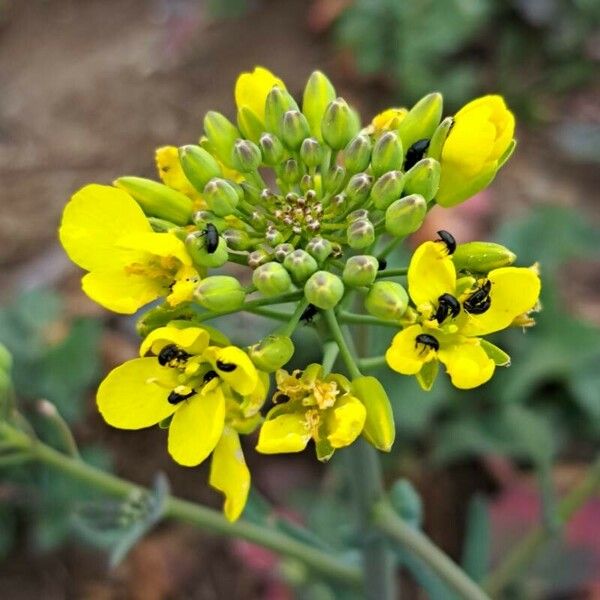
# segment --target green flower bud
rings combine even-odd
[[[317,260],[317,262],[321,263],[329,257],[332,252],[332,245],[330,241],[324,238],[318,236],[311,239],[306,246],[306,251]]]
[[[369,195],[373,182],[373,177],[372,177],[366,173],[359,173],[351,177],[345,189],[345,193],[352,203],[361,203],[365,202]]]
[[[241,131],[244,137],[254,142],[258,141],[264,129],[264,125],[253,111],[243,105],[237,113],[237,122],[239,130]]]
[[[259,248],[248,255],[248,266],[253,269],[255,269],[271,260],[272,255],[268,251],[263,248]]]
[[[302,171],[300,166],[296,160],[291,158],[285,162],[283,171],[282,176],[283,180],[289,184],[294,184],[300,181],[302,175]]]
[[[197,287],[194,293],[196,299],[200,305],[209,310],[217,313],[237,310],[243,305],[246,293],[238,280],[234,277],[221,275],[217,275],[208,277],[202,280]]]
[[[404,158],[404,154],[402,142],[396,132],[388,131],[377,140],[372,152],[371,165],[374,177],[379,177],[389,171],[402,169]]]
[[[378,269],[378,261],[374,256],[366,255],[357,255],[349,258],[344,267],[342,278],[345,284],[352,287],[369,286],[374,282]]]
[[[346,218],[347,222],[351,223],[360,219],[369,219],[369,211],[366,209],[357,209],[348,214]]]
[[[437,93],[431,93],[424,97],[415,104],[401,121],[398,127],[398,133],[402,141],[403,147],[407,149],[420,139],[430,139],[440,122],[443,108],[443,99],[441,94]]]
[[[325,191],[331,194],[336,194],[340,189],[343,184],[346,174],[346,172],[344,168],[336,164],[327,174],[325,181]]]
[[[348,173],[358,173],[364,171],[368,168],[371,159],[372,145],[370,137],[364,134],[359,134],[349,142],[344,151],[344,164]]]
[[[274,226],[269,226],[266,231],[264,236],[266,241],[269,245],[273,247],[283,242],[283,236],[281,232],[277,230]]]
[[[368,247],[374,242],[375,236],[374,228],[371,222],[366,219],[358,219],[349,224],[347,231],[347,241],[350,247],[357,249],[362,249]]]
[[[361,376],[352,381],[352,392],[365,406],[367,414],[362,434],[370,444],[381,451],[390,452],[395,439],[395,425],[393,411],[385,389],[377,378],[370,376]]]
[[[243,173],[251,172],[257,170],[261,163],[262,158],[260,148],[255,144],[249,140],[237,139],[233,148],[231,161],[234,169],[235,169]]]
[[[427,157],[432,158],[439,161],[441,158],[442,150],[443,146],[453,124],[453,117],[446,117],[438,126],[432,136],[426,154]]]
[[[348,143],[358,132],[360,126],[356,115],[343,98],[338,98],[329,103],[324,113],[321,125],[321,129],[324,141],[334,150],[342,150]]]
[[[222,232],[222,237],[226,242],[229,249],[236,251],[245,251],[252,245],[252,241],[248,233],[242,230],[236,229],[224,229]]]
[[[259,143],[263,157],[264,163],[270,166],[275,166],[279,164],[283,158],[285,153],[284,147],[278,137],[270,133],[264,133],[260,138]]]
[[[224,217],[233,213],[240,199],[235,187],[227,180],[218,178],[214,178],[204,187],[204,199],[209,209],[214,212],[217,216]]]
[[[186,236],[185,241],[186,249],[195,265],[203,267],[209,267],[214,268],[219,267],[226,263],[228,259],[228,250],[227,245],[224,239],[219,238],[217,247],[213,252],[209,253],[206,247],[206,235],[201,231],[194,231]]]
[[[303,96],[302,111],[306,117],[310,127],[311,135],[321,142],[323,141],[321,129],[321,123],[327,107],[336,97],[335,89],[327,77],[319,71],[314,71],[309,78],[306,85]]]
[[[269,297],[279,295],[288,291],[292,283],[289,273],[279,262],[269,262],[259,266],[253,273],[252,282],[263,295]]]
[[[408,295],[403,286],[398,283],[390,281],[378,281],[373,284],[365,299],[364,306],[368,313],[378,318],[386,320],[397,320],[401,318],[406,311],[408,306]]]
[[[185,225],[191,222],[193,203],[187,196],[161,183],[140,177],[129,176],[116,179],[113,183],[116,187],[128,192],[140,206],[146,215],[160,218],[178,225]]]
[[[382,175],[375,183],[371,191],[371,197],[375,205],[380,210],[386,210],[390,204],[401,197],[404,186],[404,176],[402,172],[398,170],[392,170]]]
[[[240,137],[240,133],[236,127],[223,115],[215,111],[209,111],[204,118],[204,129],[210,145],[216,154],[220,161],[229,167],[234,168],[232,161],[232,152],[235,141]]]
[[[512,265],[518,257],[507,248],[497,243],[475,241],[457,245],[452,257],[457,270],[464,270],[477,273],[486,273],[494,269]]]
[[[267,96],[265,107],[265,123],[268,131],[275,134],[281,139],[283,139],[283,135],[282,131],[284,114],[288,111],[294,110],[298,111],[298,106],[292,96],[285,90],[278,86],[274,86]]]
[[[309,126],[305,116],[299,110],[289,110],[284,115],[281,129],[282,141],[290,150],[297,150],[300,146],[305,138],[309,137]]]
[[[301,177],[300,183],[300,189],[304,195],[312,190],[314,192],[313,187],[314,189],[314,180],[310,175],[306,174]]]
[[[304,287],[305,296],[308,301],[315,306],[323,310],[334,308],[342,298],[344,293],[344,285],[341,279],[335,275],[326,271],[318,271],[309,278]]]
[[[274,252],[275,257],[279,262],[283,262],[284,260],[290,253],[294,251],[294,246],[289,243],[281,243],[276,246]]]
[[[323,157],[323,149],[319,142],[314,138],[306,138],[302,143],[300,151],[301,158],[305,165],[309,167],[315,167],[319,166]]]
[[[385,215],[385,225],[386,231],[392,235],[400,237],[405,236],[416,231],[422,224],[427,212],[427,204],[424,198],[418,194],[414,194],[397,200],[392,203],[387,209]]]
[[[292,341],[289,337],[277,334],[272,334],[267,336],[257,343],[248,348],[249,357],[257,368],[268,373],[276,371],[284,366],[292,357],[294,353],[294,345]]]
[[[247,181],[244,181],[239,185],[242,190],[243,196],[250,204],[254,204],[258,202],[261,197],[262,190],[260,190],[251,183]],[[228,180],[230,184],[234,183],[230,180]]]
[[[220,166],[213,156],[202,147],[195,145],[187,145],[179,148],[178,152],[181,165],[186,177],[198,191],[202,191],[210,179],[222,176],[222,171]]]
[[[216,216],[213,212],[206,210],[196,211],[193,215],[193,223],[199,228],[203,230],[207,223],[211,223],[220,231],[227,227],[227,223],[223,218]]]
[[[404,194],[418,194],[424,197],[425,201],[428,202],[434,198],[438,190],[439,186],[441,171],[440,163],[436,160],[431,158],[425,158],[416,163],[410,170],[405,173],[404,180]]]
[[[297,249],[287,255],[284,260],[283,264],[292,276],[293,279],[296,284],[303,284],[311,275],[317,271],[318,265],[314,257],[304,250],[300,249]]]

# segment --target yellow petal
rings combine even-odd
[[[470,389],[481,385],[489,380],[493,375],[495,368],[495,363],[488,356],[477,340],[470,340],[466,343],[458,342],[454,344],[447,345],[443,345],[438,352],[438,358],[444,364],[454,386],[461,389]]]
[[[194,355],[201,354],[208,346],[210,337],[208,332],[204,329],[199,327],[184,327],[165,326],[157,328],[153,331],[145,338],[140,347],[140,356],[144,356],[150,352],[155,355],[159,354],[163,347],[169,344],[175,344],[190,354]]]
[[[115,241],[124,234],[133,231],[151,231],[151,228],[142,210],[132,197],[125,192],[114,187],[95,184],[90,184],[77,191],[65,207],[59,232],[60,241],[71,260],[81,267],[87,270],[111,265],[115,256]]]
[[[409,111],[405,108],[390,108],[381,112],[374,117],[371,123],[374,129],[376,134],[386,131],[397,129],[400,123]]]
[[[164,146],[155,150],[155,157],[158,173],[163,183],[174,189],[183,193],[192,199],[199,199],[199,194],[184,174],[180,161],[178,153],[178,148],[174,146]]]
[[[233,390],[243,396],[251,394],[256,388],[258,381],[258,373],[255,367],[246,353],[239,348],[233,346],[229,346],[222,348],[211,346],[205,352],[203,357],[211,363],[221,379],[230,385]]]
[[[429,241],[420,245],[414,253],[409,266],[408,277],[409,294],[418,309],[422,305],[437,305],[438,298],[445,293],[454,294],[456,285],[456,273],[452,258],[448,255],[445,245],[440,242],[433,242]]]
[[[229,521],[237,521],[245,506],[250,487],[250,473],[245,461],[238,434],[229,427],[225,427],[222,435],[213,452],[209,481],[210,485],[226,495],[223,510],[226,517]]]
[[[256,447],[257,451],[265,454],[286,453],[300,452],[304,450],[311,437],[303,412],[294,412],[281,414],[271,419],[267,416],[267,420],[263,424],[260,430],[258,443]]]
[[[252,417],[261,409],[266,399],[270,384],[270,379],[268,374],[258,370],[258,376],[255,388],[251,393],[245,396],[240,408],[241,408],[245,417]]]
[[[191,265],[191,259],[185,249],[184,243],[172,233],[138,232],[134,232],[123,236],[117,241],[116,245],[120,248],[137,251],[148,255],[147,260],[150,260],[152,256],[176,258],[179,262],[185,265]]]
[[[265,116],[265,104],[267,96],[273,87],[278,86],[285,90],[285,84],[277,77],[267,69],[263,67],[255,67],[254,71],[242,73],[238,78],[235,87],[235,99],[238,110],[243,106],[251,110],[263,123]]]
[[[363,429],[366,417],[366,408],[358,399],[350,395],[346,395],[336,401],[335,406],[327,410],[326,424],[327,438],[333,448],[340,448],[350,445],[359,436]]]
[[[169,427],[168,442],[168,451],[175,461],[184,466],[196,466],[205,460],[214,449],[223,432],[225,417],[225,399],[219,386],[204,394],[197,394],[182,402],[178,407]]]
[[[128,361],[111,371],[99,386],[97,394],[97,402],[100,413],[108,424],[121,429],[140,429],[154,425],[172,414],[178,408],[167,401],[169,391],[177,385],[177,376],[174,371],[160,366],[155,358],[141,358]]]
[[[401,331],[393,338],[392,343],[385,355],[388,366],[395,371],[405,375],[414,375],[420,371],[424,363],[431,359],[435,356],[434,352],[416,343],[416,337],[423,332],[423,328],[419,325],[413,325]]]
[[[540,278],[534,268],[505,267],[490,272],[488,278],[491,283],[490,297],[491,303],[489,309],[482,314],[476,315],[463,314],[464,324],[460,328],[460,333],[467,336],[478,336],[491,333],[508,327],[516,317],[532,309],[538,301],[541,288]]]
[[[124,267],[116,267],[111,269],[95,270],[85,275],[82,279],[82,289],[91,299],[106,308],[115,312],[125,314],[133,314],[140,308],[164,294],[168,289],[157,279],[151,279],[146,276],[127,272]]]

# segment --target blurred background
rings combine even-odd
[[[126,433],[108,428],[94,410],[94,388],[107,370],[136,353],[135,320],[112,315],[93,304],[80,292],[78,270],[67,261],[55,238],[61,210],[72,193],[87,182],[108,183],[118,175],[154,176],[153,154],[156,146],[191,143],[199,137],[204,112],[215,108],[234,118],[233,87],[238,72],[263,64],[284,79],[297,97],[312,69],[325,70],[340,93],[368,119],[387,105],[409,106],[430,90],[444,93],[448,115],[477,93],[502,92],[518,116],[518,151],[490,189],[455,210],[434,209],[419,236],[430,239],[443,226],[459,240],[489,239],[509,245],[524,266],[540,260],[544,283],[542,312],[535,330],[507,332],[496,339],[513,357],[513,368],[499,372],[490,384],[466,394],[453,391],[442,376],[428,395],[419,391],[414,380],[377,373],[391,385],[399,435],[393,454],[384,458],[388,484],[405,477],[416,491],[413,517],[437,543],[477,578],[533,524],[552,521],[557,496],[580,480],[600,443],[600,202],[598,198],[600,151],[600,1],[592,0],[249,0],[0,0],[0,339],[14,355],[18,397],[43,438],[46,425],[37,400],[50,399],[73,428],[86,460],[148,486],[162,470],[178,495],[218,507],[221,499],[206,486],[207,470],[177,468],[166,455],[162,430]],[[107,553],[114,541],[99,538],[80,516],[90,492],[42,468],[0,468],[0,595],[6,599],[237,598],[344,598],[297,568],[250,544],[220,540],[179,524],[163,524],[146,536],[118,566],[109,572]],[[247,448],[257,494],[251,497],[246,518],[261,520],[269,504],[317,531],[338,551],[354,551],[344,497],[343,460],[337,454],[328,472],[310,454],[261,458]],[[506,597],[558,599],[600,598],[600,498],[590,500],[561,535],[555,536]],[[438,581],[401,555],[406,598],[451,598]],[[257,317],[243,316],[220,323],[240,343],[257,340],[269,324]],[[320,358],[310,355],[311,328],[304,328],[297,341],[303,361]],[[391,331],[372,342],[372,351],[383,350]],[[401,251],[393,260],[406,265]]]

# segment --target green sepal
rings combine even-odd
[[[510,356],[500,348],[485,339],[481,339],[480,342],[481,346],[484,350],[489,358],[493,360],[496,366],[505,367],[509,367],[511,363]]]
[[[362,434],[368,442],[381,451],[390,452],[395,439],[395,426],[392,408],[385,389],[378,379],[372,376],[362,376],[352,380],[352,389],[354,396],[362,402],[366,409],[366,420]]]
[[[439,371],[439,362],[436,360],[432,360],[423,364],[423,365],[420,371],[416,374],[416,378],[421,388],[425,391],[430,391],[432,388]]]

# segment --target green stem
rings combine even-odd
[[[339,321],[342,323],[349,323],[369,325],[378,326],[391,327],[397,330],[400,328],[400,323],[393,321],[386,321],[373,316],[354,313],[344,311],[339,313]]]
[[[376,279],[391,278],[389,277],[404,276],[408,274],[408,268],[404,267],[405,268],[388,269],[390,270],[379,271],[376,276]]]
[[[323,351],[322,364],[324,376],[328,375],[331,371],[339,353],[339,346],[335,340],[329,340],[323,343]]]
[[[377,256],[378,259],[382,259],[389,255],[396,247],[400,243],[403,241],[404,237],[394,237],[382,250]]]
[[[484,580],[484,587],[492,597],[498,597],[503,590],[520,576],[524,570],[535,558],[542,547],[556,535],[557,528],[550,529],[542,526],[536,526],[520,541],[494,571]],[[600,457],[598,457],[589,469],[584,479],[568,494],[558,503],[557,512],[557,519],[559,524],[564,525],[600,487]]]
[[[351,460],[348,470],[354,491],[353,496],[356,505],[358,527],[362,540],[363,569],[365,576],[365,597],[369,600],[393,600],[398,597],[396,593],[393,558],[384,538],[372,530],[371,516],[374,505],[384,497],[383,479],[379,460],[375,449],[363,440],[359,439],[347,449],[346,454]],[[332,339],[337,345],[351,380],[362,376],[332,308],[323,312]]]
[[[292,317],[291,313],[286,313],[268,308],[262,307],[256,307],[245,311],[247,312],[275,320],[286,322]]]
[[[375,524],[379,529],[423,561],[450,587],[464,600],[490,600],[484,591],[476,584],[441,550],[435,545],[422,533],[402,520],[388,503],[384,501],[377,504],[373,512],[373,519]]]
[[[360,586],[362,578],[358,569],[329,554],[297,540],[277,530],[272,530],[246,521],[229,522],[219,512],[176,497],[170,497],[166,500],[165,517],[187,522],[205,530],[230,537],[240,538],[265,547],[275,552],[298,560],[318,573],[351,586]],[[0,423],[0,434],[11,441],[15,446],[28,449],[33,458],[51,468],[81,483],[107,494],[126,499],[133,493],[146,492],[145,488],[104,472],[81,461],[67,456],[40,442],[35,441],[6,423]]]
[[[360,370],[370,370],[378,368],[386,365],[387,364],[385,356],[377,356],[361,359],[360,358],[358,362]]]
[[[301,318],[309,303],[307,299],[303,296],[297,305],[287,324],[283,326],[276,330],[276,333],[285,336],[291,336],[294,331],[298,325]]]
[[[39,413],[53,429],[60,443],[63,450],[70,456],[76,458],[80,457],[77,444],[69,427],[53,404],[46,400],[40,400],[37,406]]]

